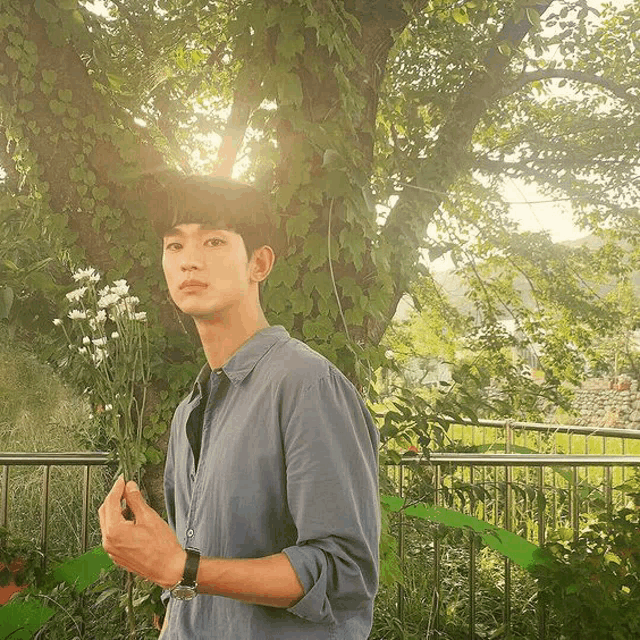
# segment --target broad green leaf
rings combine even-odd
[[[59,20],[59,14],[58,9],[46,0],[35,0],[34,6],[37,14],[46,22],[51,23],[55,22]]]
[[[293,105],[297,107],[301,106],[303,99],[303,94],[302,85],[299,77],[296,73],[289,72],[280,77],[278,81],[278,85],[277,89],[279,102],[283,105]]]
[[[102,547],[97,547],[82,555],[71,559],[59,565],[52,570],[52,574],[56,580],[66,582],[72,585],[78,592],[82,591],[99,578],[101,572],[112,567],[114,564]]]
[[[548,564],[549,558],[539,547],[514,533],[473,517],[455,511],[444,507],[438,507],[422,503],[405,507],[404,499],[393,496],[381,496],[381,501],[393,512],[403,511],[407,517],[414,517],[460,529],[470,529],[477,533],[486,545],[504,555],[523,568],[530,569],[539,564]]]
[[[0,640],[31,640],[36,632],[52,617],[55,612],[52,608],[46,606],[36,599],[25,600],[21,598],[14,598],[0,608]]]
[[[279,55],[286,60],[292,59],[298,54],[303,52],[305,43],[303,35],[299,32],[290,33],[281,31],[277,40],[276,48]]]

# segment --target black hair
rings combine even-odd
[[[226,229],[238,233],[243,239],[249,260],[255,250],[265,245],[275,246],[275,225],[266,200],[262,194],[252,186],[225,177],[196,175],[174,176],[166,186],[166,209],[155,216],[154,225],[157,234],[162,237],[171,229],[181,224],[194,223],[202,224],[214,229]]]

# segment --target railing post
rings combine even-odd
[[[538,494],[537,498],[538,520],[538,544],[541,548],[545,544],[546,538],[546,503],[544,489],[544,473],[545,469],[541,466],[538,470]],[[538,640],[546,640],[546,608],[541,602],[538,596],[537,608],[538,616]]]
[[[571,493],[572,497],[571,509],[571,519],[573,530],[573,538],[574,542],[577,542],[579,537],[579,487],[578,489],[579,481],[578,467],[574,465],[572,468],[572,489]]]
[[[433,631],[437,633],[440,629],[440,577],[440,528],[438,524],[435,526],[434,549],[434,580],[433,617],[434,624]],[[435,473],[434,483],[435,487],[434,498],[434,502],[435,506],[440,506],[441,476],[441,469],[440,465],[436,464],[434,469]],[[428,637],[436,637],[433,633]]]
[[[9,465],[4,465],[2,475],[2,488],[0,510],[0,526],[4,527],[8,526],[8,511],[9,481]]]
[[[511,639],[511,560],[506,556],[504,562],[505,580],[504,619],[505,631],[505,638]],[[505,468],[505,529],[511,532],[512,524],[512,493],[511,489],[512,481],[512,467],[508,465]],[[505,448],[505,453],[510,454],[513,434],[512,429],[512,423],[508,421],[505,425],[505,433],[506,437]]]
[[[475,535],[473,531],[469,532],[470,546],[469,564],[470,562],[469,576],[469,638],[475,638],[475,627],[476,615],[475,600],[476,578],[476,570]],[[475,518],[475,496],[472,491],[470,501],[471,513]],[[475,466],[470,466],[470,485],[473,486],[474,482],[474,474]]]
[[[42,555],[42,569],[46,570],[48,546],[48,532],[49,510],[49,499],[50,471],[51,467],[48,464],[43,466],[43,480],[41,502],[41,529],[40,544]]]
[[[404,511],[400,510],[399,517],[398,552],[400,557],[401,569],[404,577],[405,565],[404,532]],[[403,629],[404,627],[405,605],[405,596],[403,584],[398,584],[397,616],[400,621]],[[398,467],[399,493],[399,497],[403,498],[403,485],[404,477],[402,463]]]
[[[90,497],[90,465],[84,465],[83,482],[83,512],[82,519],[81,542],[81,552],[84,553],[88,550],[88,546],[89,533],[88,528],[88,516]]]

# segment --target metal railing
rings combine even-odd
[[[624,479],[624,469],[640,466],[640,456],[625,454],[625,441],[640,439],[640,432],[621,429],[595,428],[573,425],[554,425],[508,421],[482,421],[459,423],[460,428],[476,427],[471,439],[475,445],[479,429],[504,429],[504,452],[461,453],[432,452],[427,456],[405,457],[400,465],[390,465],[399,496],[405,496],[419,473],[430,471],[430,495],[424,497],[435,505],[448,506],[519,534],[537,544],[544,544],[550,529],[568,522],[577,538],[579,532],[580,514],[594,503],[609,509],[621,499],[613,483]],[[47,561],[51,467],[60,466],[83,467],[81,538],[82,551],[87,550],[89,538],[89,513],[92,468],[109,464],[109,453],[0,453],[0,527],[9,525],[9,494],[10,468],[16,466],[42,466],[40,528],[39,536],[44,565]],[[601,454],[513,453],[518,434],[527,437],[526,433],[537,433],[540,439],[546,433],[555,438],[560,434],[583,438],[583,450],[595,449],[594,440],[601,440]],[[433,623],[426,638],[438,637],[443,599],[440,587],[443,576],[440,537],[436,529],[430,549],[434,582]],[[477,579],[477,541],[470,532],[468,543],[468,630],[470,638],[474,638],[479,613],[476,603]],[[509,559],[505,559],[503,572],[504,596],[501,615],[507,632],[512,622],[512,567]],[[408,522],[400,513],[398,535],[399,554],[404,561]],[[545,611],[539,611],[537,624],[538,640],[547,640]],[[407,595],[400,586],[398,593],[398,617],[402,622]],[[458,499],[467,488],[481,489],[485,497],[481,500],[471,491],[466,501]],[[618,439],[622,455],[605,454],[613,439]],[[596,486],[588,473],[594,469],[602,469],[600,486]],[[539,439],[536,444],[557,450],[557,442]],[[523,487],[533,490],[531,495],[521,491]],[[482,445],[491,445],[483,434]],[[574,448],[569,438],[568,449]]]
[[[505,429],[501,452],[464,453],[430,452],[426,456],[406,455],[400,464],[389,466],[399,496],[419,500],[420,481],[424,489],[423,501],[463,512],[515,533],[538,545],[544,544],[550,530],[569,524],[575,541],[579,535],[581,514],[593,508],[610,510],[623,500],[623,493],[613,486],[625,480],[625,469],[640,466],[640,455],[612,455],[605,453],[614,439],[620,439],[617,448],[625,451],[625,441],[640,439],[640,432],[622,429],[594,428],[581,426],[483,420],[475,423],[465,422],[460,427]],[[444,605],[441,589],[443,575],[441,537],[439,527],[432,527],[432,539],[427,556],[431,562],[433,594],[430,616],[431,624],[424,638],[441,637],[441,610]],[[466,596],[469,638],[477,638],[478,611],[476,606],[477,588],[477,534],[468,533],[467,592]],[[536,445],[557,451],[557,435],[568,435],[567,443],[570,450],[576,448],[571,439],[576,436],[583,438],[582,449],[586,451],[600,449],[602,453],[515,453],[514,435],[518,434],[526,442],[527,432],[536,432],[541,436],[546,433],[552,436],[545,441],[539,439]],[[504,558],[502,622],[507,638],[512,624],[512,567],[510,559]],[[409,521],[400,513],[398,517],[398,550],[403,565],[408,551],[406,537]],[[548,639],[546,613],[540,608],[537,613],[537,639]],[[398,590],[397,616],[404,627],[406,592],[401,585]],[[482,443],[487,448],[488,439],[483,434]],[[477,431],[470,439],[477,445]],[[600,446],[593,445],[596,437],[600,442]]]
[[[50,505],[50,492],[51,468],[59,466],[70,466],[83,467],[82,506],[82,514],[80,538],[81,542],[81,551],[85,552],[88,548],[89,536],[89,510],[91,490],[91,468],[98,466],[104,466],[110,462],[109,454],[105,452],[53,453],[0,453],[0,465],[2,469],[0,495],[0,526],[9,526],[9,495],[10,469],[14,466],[41,466],[43,471],[42,480],[39,545],[42,556],[42,567],[46,568],[48,557],[48,544]]]

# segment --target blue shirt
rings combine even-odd
[[[198,549],[203,556],[230,558],[258,558],[284,551],[303,586],[305,595],[289,609],[253,605],[225,597],[200,594],[190,602],[169,598],[168,623],[162,640],[365,640],[371,631],[374,599],[378,586],[378,550],[380,527],[378,484],[378,431],[358,391],[332,363],[276,325],[257,332],[215,373],[205,364],[189,396],[179,404],[173,419],[164,478],[168,520],[183,546]],[[198,412],[205,384],[211,381],[204,417],[199,461],[196,468],[189,438],[191,414]]]

